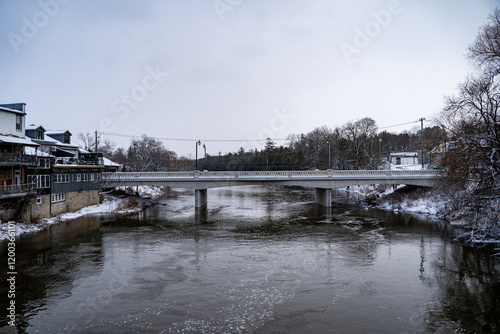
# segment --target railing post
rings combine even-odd
[[[331,169],[327,169],[327,177],[333,177],[333,170]]]
[[[199,177],[199,172],[200,171],[196,170],[194,172],[194,177],[197,178]]]

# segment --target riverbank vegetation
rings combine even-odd
[[[449,135],[453,146],[448,155],[444,166],[447,172],[443,190],[450,199],[451,211],[455,217],[466,220],[476,229],[482,231],[485,236],[491,235],[500,236],[500,121],[498,113],[500,105],[500,9],[496,9],[491,15],[488,23],[481,28],[475,41],[469,47],[468,58],[473,65],[473,70],[458,87],[457,95],[446,98],[445,107],[438,116],[436,121]]]

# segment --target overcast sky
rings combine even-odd
[[[47,129],[69,129],[75,142],[77,133],[89,131],[139,136],[143,134],[161,138],[200,139],[206,144],[208,153],[235,151],[240,147],[263,146],[263,142],[215,142],[207,140],[241,140],[285,137],[291,133],[305,133],[320,125],[334,126],[365,117],[373,118],[379,127],[411,122],[423,117],[429,119],[442,108],[444,95],[451,95],[470,69],[465,57],[466,49],[499,1],[488,0],[380,0],[274,0],[143,0],[139,1],[107,0],[0,0],[0,103],[23,102],[27,104],[27,123],[41,124]],[[165,146],[181,155],[194,154],[195,142],[165,141]],[[128,147],[131,138],[103,135],[123,147]],[[413,128],[414,124],[388,129],[395,132]]]

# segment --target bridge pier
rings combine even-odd
[[[331,189],[317,188],[316,189],[316,202],[321,205],[328,208],[332,206],[332,191]]]
[[[207,205],[207,189],[196,189],[195,192],[195,208],[200,208]]]

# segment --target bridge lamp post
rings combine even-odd
[[[422,160],[422,169],[424,169],[424,132],[423,121],[426,119],[424,118],[420,118],[419,120],[421,123],[421,142]]]
[[[331,169],[331,156],[330,143],[331,142],[327,141],[328,147],[328,169]]]
[[[316,169],[319,169],[319,155],[320,145],[318,144],[317,143],[316,159]]]
[[[195,166],[195,170],[198,170],[198,146],[201,145],[201,141],[199,139],[196,143],[196,151]]]

